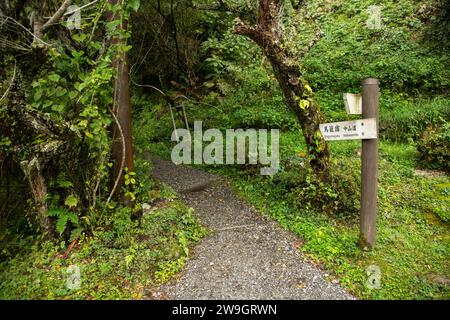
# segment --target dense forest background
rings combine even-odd
[[[260,211],[306,240],[301,250],[313,260],[332,270],[343,286],[360,298],[449,298],[450,145],[449,53],[450,2],[442,0],[413,1],[337,0],[274,1],[284,4],[279,26],[283,41],[280,50],[288,50],[289,62],[295,65],[308,102],[326,122],[355,119],[345,113],[342,96],[345,92],[359,93],[362,78],[377,77],[381,85],[378,242],[375,250],[363,253],[357,246],[359,199],[360,141],[329,143],[329,175],[325,182],[318,176],[314,158],[322,155],[311,149],[302,119],[291,107],[266,47],[239,30],[242,21],[250,25],[259,23],[258,1],[237,0],[118,0],[112,1],[6,0],[0,4],[0,298],[139,298],[180,271],[189,254],[189,248],[208,233],[191,210],[180,201],[172,189],[152,178],[148,153],[170,158],[172,125],[168,106],[184,105],[191,128],[194,120],[202,120],[204,128],[280,128],[281,171],[273,177],[258,176],[259,167],[244,165],[202,167],[227,177],[234,185],[237,192]],[[372,262],[382,266],[386,281],[382,289],[373,292],[364,287],[365,267]],[[73,264],[82,265],[86,279],[81,290],[66,289],[63,270]],[[71,4],[80,7],[81,28],[72,28],[64,14]],[[368,28],[373,6],[381,8],[381,28]],[[183,127],[183,118],[176,113],[178,127]]]

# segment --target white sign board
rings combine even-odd
[[[362,114],[362,97],[360,94],[344,93],[343,95],[346,111],[349,114]]]
[[[377,126],[375,118],[370,118],[368,119],[363,119],[351,121],[347,121],[331,123],[320,124],[319,127],[322,134],[325,140],[329,141],[336,140],[346,140],[369,139],[377,139]]]

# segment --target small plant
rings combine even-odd
[[[425,131],[422,137],[417,144],[417,149],[419,153],[418,160],[423,167],[435,169],[441,169],[447,172],[450,172],[450,123],[447,123],[437,128],[429,128],[429,130]]]
[[[56,230],[60,236],[68,229],[68,222],[70,222],[74,228],[70,235],[70,241],[72,241],[80,235],[82,231],[82,228],[79,228],[79,219],[76,213],[68,210],[64,208],[55,208],[49,209],[46,213],[48,217],[53,217],[57,219],[56,226],[55,225]]]

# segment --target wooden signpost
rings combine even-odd
[[[361,158],[362,162],[361,179],[360,239],[359,240],[360,246],[364,249],[373,249],[375,243],[376,229],[377,189],[377,169],[378,147],[379,97],[379,80],[371,77],[362,81],[362,96],[351,94],[344,94],[344,100],[348,114],[362,114],[363,119],[359,120],[320,124],[320,130],[325,140],[331,141],[336,140],[347,140],[362,139],[362,149]]]

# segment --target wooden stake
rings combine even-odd
[[[360,225],[360,246],[364,249],[372,250],[375,244],[376,230],[377,193],[377,169],[378,147],[378,139],[366,139],[362,141],[362,153],[361,157],[362,161],[361,180],[361,202]],[[375,78],[369,78],[362,81],[363,92],[362,97],[362,114],[364,119],[369,118],[376,118],[377,130],[378,135],[379,111],[379,81]]]

